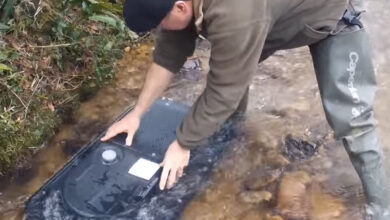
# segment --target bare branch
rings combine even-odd
[[[7,90],[9,90],[19,101],[23,106],[25,109],[26,107],[26,106],[23,100],[14,92],[10,86],[5,83],[1,81],[0,80],[0,84],[7,88]]]
[[[24,119],[26,118],[29,108],[31,102],[33,97],[35,94],[38,88],[40,83],[43,78],[43,76],[42,76],[37,83],[34,88],[33,92],[30,97],[29,100],[25,109]]]
[[[37,45],[29,45],[29,47],[34,48],[49,48],[62,47],[66,47],[71,46],[76,44],[80,44],[78,42],[76,43],[69,43],[65,44],[49,45],[45,45],[41,46]]]

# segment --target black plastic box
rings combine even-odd
[[[25,211],[27,219],[48,219],[52,220],[73,219],[143,219],[152,220],[175,219],[179,217],[187,204],[202,187],[206,185],[213,167],[236,134],[231,121],[217,134],[211,138],[207,145],[191,152],[190,164],[186,169],[186,173],[171,190],[159,191],[158,186],[161,171],[160,167],[149,179],[141,178],[133,175],[128,172],[139,159],[145,160],[159,164],[163,159],[166,150],[171,142],[175,140],[176,136],[175,131],[185,116],[189,107],[161,99],[154,104],[150,111],[143,117],[140,128],[134,138],[132,147],[124,147],[126,135],[120,135],[107,142],[100,142],[101,134],[91,143],[80,150],[67,165],[52,178],[36,193],[27,201]],[[121,115],[118,120],[131,110],[130,108]],[[114,154],[104,154],[109,157],[103,158],[103,152]]]

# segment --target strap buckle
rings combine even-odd
[[[364,11],[363,12],[359,11],[358,12],[352,9],[352,11],[349,7],[344,14],[342,19],[349,25],[357,25],[361,28],[363,28],[363,24],[360,20],[361,16]]]

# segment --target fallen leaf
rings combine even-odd
[[[47,105],[49,109],[53,112],[55,111],[55,108],[52,102],[49,102]]]

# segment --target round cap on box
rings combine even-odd
[[[117,157],[117,153],[113,150],[112,150],[108,149],[110,150],[106,150],[102,153],[102,157],[104,161],[105,162],[110,163],[108,162],[113,162],[116,158]]]

